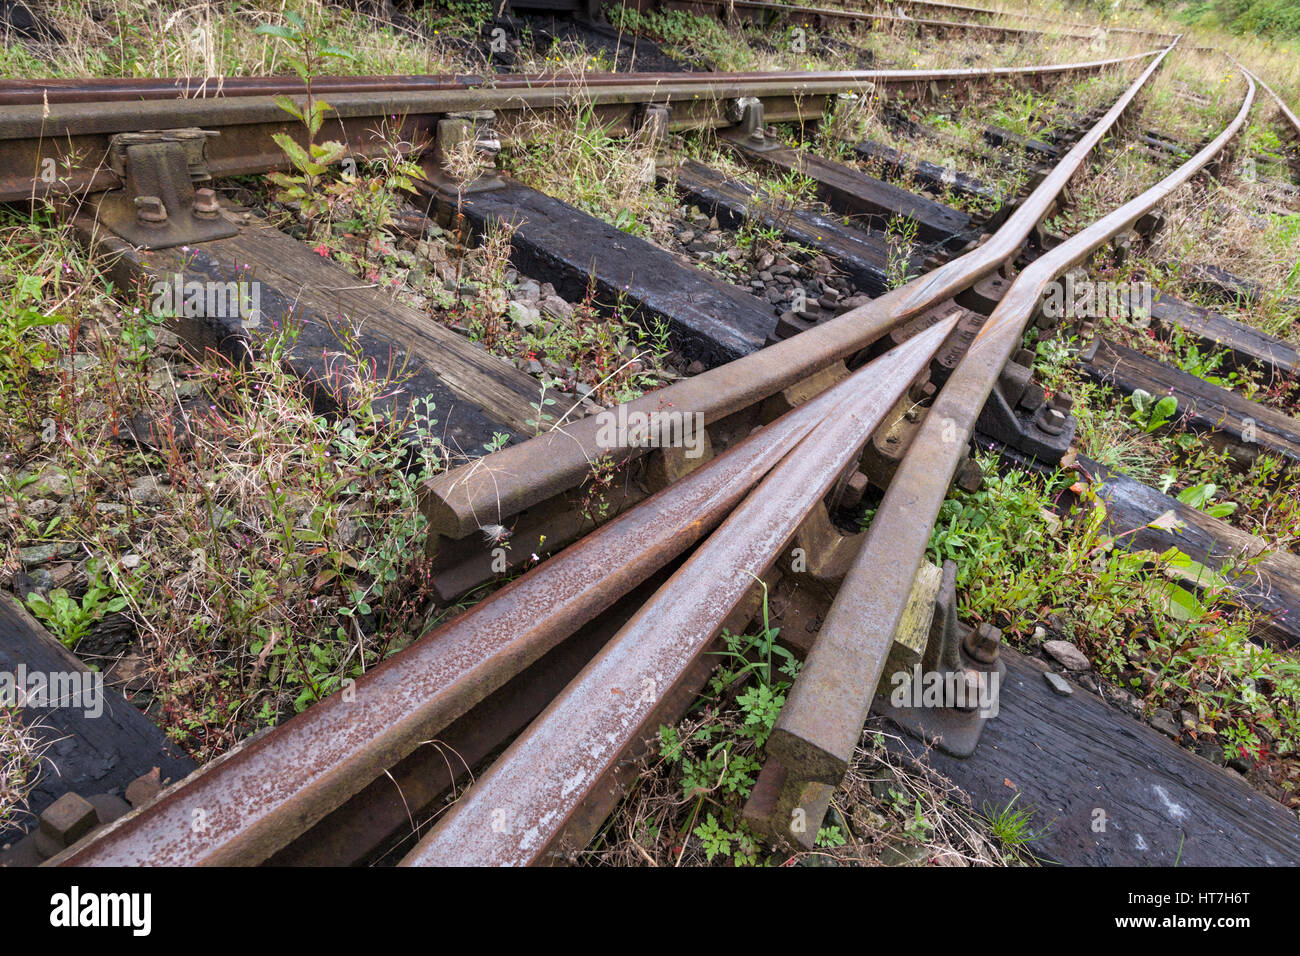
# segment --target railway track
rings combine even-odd
[[[526,437],[526,386],[445,339],[410,345],[431,383],[479,409],[488,428],[508,427],[516,441],[429,481],[422,496],[444,599],[459,596],[501,572],[484,570],[483,529],[509,526],[520,549],[545,558],[526,570],[511,556],[512,580],[336,694],[210,764],[51,860],[54,865],[232,865],[400,862],[403,866],[561,863],[587,844],[615,806],[656,727],[681,717],[707,679],[720,633],[744,628],[769,590],[793,580],[814,583],[823,620],[775,727],[745,818],[775,841],[808,847],[851,760],[924,572],[926,546],[945,496],[968,468],[971,439],[1001,427],[1049,461],[1070,444],[1069,398],[1006,401],[1001,386],[1049,285],[1140,224],[1223,154],[1242,131],[1261,85],[1251,73],[1234,118],[1156,184],[1057,244],[1044,243],[1043,225],[1104,140],[1121,135],[1143,93],[1176,48],[1175,44],[1137,55],[1038,67],[777,74],[676,74],[321,78],[312,92],[329,97],[338,134],[358,161],[377,154],[376,122],[396,116],[407,155],[423,164],[430,184],[411,222],[418,235],[434,219],[477,228],[526,203],[536,235],[516,234],[516,257],[540,256],[550,237],[589,223],[507,181],[465,195],[445,157],[467,139],[484,165],[493,148],[528,140],[537,117],[587,107],[614,135],[712,130],[736,157],[810,174],[831,211],[868,223],[904,211],[933,227],[922,274],[784,339],[659,299],[610,258],[591,256],[589,278],[630,291],[644,310],[672,317],[679,338],[696,341],[703,371],[629,402]],[[56,200],[90,245],[135,279],[209,267],[250,249],[290,262],[293,244],[194,188],[196,182],[287,169],[272,137],[295,132],[273,97],[302,98],[302,87],[266,79],[0,82],[0,201]],[[958,218],[931,198],[893,194],[862,174],[773,143],[769,124],[815,122],[843,94],[922,104],[990,81],[1042,85],[1107,70],[1128,71],[1133,81],[1071,137],[1041,147],[1039,175],[996,217]],[[824,504],[860,491],[859,450],[889,433],[894,439],[881,502],[866,533],[847,536],[830,525]],[[608,414],[650,423],[667,408],[705,424],[706,453],[607,439]],[[929,649],[959,682],[1004,672],[996,632],[958,638],[952,626]],[[631,475],[596,529],[574,519],[570,499],[602,458]],[[955,706],[919,731],[976,744],[984,723]],[[413,319],[390,307],[375,323],[381,346],[418,336]],[[432,741],[444,740],[476,780],[449,809],[428,820],[463,774]],[[161,198],[167,227],[131,213]],[[856,247],[834,248],[809,225],[823,252],[856,263]],[[743,193],[712,195],[747,216]],[[812,572],[793,571],[799,550],[812,557]],[[941,32],[970,24],[910,20]],[[267,279],[288,289],[289,266]],[[766,16],[776,4],[736,3]],[[1030,30],[986,25],[1005,38]],[[331,308],[299,292],[314,313]],[[215,327],[218,341],[239,330]]]

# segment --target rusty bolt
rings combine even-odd
[[[99,820],[94,806],[78,794],[70,792],[65,794],[48,807],[40,816],[39,826],[40,832],[60,848],[70,846],[96,826]]]
[[[999,657],[1002,633],[1000,629],[985,622],[967,633],[963,641],[963,647],[968,655],[977,662],[988,665],[996,663]]]
[[[204,187],[196,190],[193,212],[196,217],[207,219],[216,218],[219,212],[219,208],[214,189]]]
[[[155,224],[166,222],[168,216],[167,211],[161,200],[155,196],[139,196],[135,201],[137,208],[137,218],[140,223]]]
[[[1058,408],[1050,407],[1043,410],[1043,413],[1039,423],[1042,430],[1050,434],[1058,435],[1062,433],[1064,429],[1066,418],[1064,413]]]
[[[1017,403],[1018,408],[1030,413],[1034,412],[1043,405],[1046,396],[1043,387],[1033,382],[1029,382]]]
[[[1072,410],[1074,402],[1073,398],[1069,395],[1065,393],[1058,393],[1051,398],[1050,407],[1056,409],[1064,415],[1068,415]]]
[[[859,471],[855,471],[844,484],[837,503],[840,508],[853,509],[860,505],[869,488],[869,480],[866,475]]]

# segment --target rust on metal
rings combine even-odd
[[[924,366],[956,320],[949,319],[894,349],[831,390],[837,402],[817,427],[798,444],[619,633],[402,862],[406,865],[522,865],[538,861],[561,833],[588,793],[600,786],[624,747],[645,729],[661,697],[670,692],[719,631],[723,621],[754,586],[809,511],[817,505],[865,441]]]
[[[1247,75],[1248,90],[1238,115],[1215,139],[1165,179],[1032,262],[1009,289],[938,396],[873,519],[864,542],[777,721],[767,749],[797,778],[838,784],[850,763],[904,605],[956,465],[968,442],[977,417],[1022,334],[1048,283],[1084,260],[1113,236],[1127,229],[1205,166],[1240,130],[1254,98],[1255,84]]]
[[[1112,125],[1118,113],[1114,107],[1040,183],[989,240],[972,251],[860,307],[750,355],[646,395],[628,404],[629,411],[649,413],[667,404],[684,411],[702,414],[706,423],[714,423],[812,375],[833,362],[850,357],[892,329],[991,274],[1017,251],[1078,167],[1086,153]],[[502,450],[433,478],[423,489],[424,508],[433,532],[458,539],[475,533],[484,523],[497,523],[575,486],[587,473],[590,460],[601,452],[596,443],[597,424],[590,417]],[[1140,77],[1139,86],[1168,53],[1165,49]],[[1131,88],[1116,104],[1126,106],[1134,94]],[[625,459],[640,454],[638,449],[627,449]]]
[[[672,105],[671,130],[717,127],[729,123],[719,104],[746,96],[762,98],[770,121],[810,120],[821,116],[826,104],[841,92],[874,89],[919,90],[964,84],[977,80],[1018,79],[1089,73],[1131,62],[1151,54],[1056,65],[975,69],[839,71],[793,73],[589,74],[578,78],[545,76],[425,78],[362,78],[361,89],[349,91],[343,79],[329,95],[331,108],[324,134],[347,144],[356,159],[378,155],[385,147],[376,129],[387,122],[393,135],[413,149],[432,142],[438,118],[448,113],[491,110],[498,114],[498,127],[506,144],[527,136],[538,115],[568,110],[580,102],[613,134],[633,132],[644,104]],[[172,83],[170,98],[144,98],[130,94],[132,81],[113,81],[84,99],[48,103],[40,97],[63,81],[38,81],[8,92],[10,105],[0,106],[0,201],[22,201],[36,195],[62,195],[113,188],[121,184],[107,163],[108,137],[116,133],[198,126],[222,133],[207,149],[208,166],[215,177],[259,173],[288,167],[286,157],[271,137],[277,132],[302,137],[300,126],[266,92],[270,80],[251,81],[243,87],[257,94],[180,98],[177,92],[217,87],[217,80],[196,80],[144,81],[146,93],[163,97]],[[59,175],[50,183],[40,176],[45,160],[54,160]],[[296,80],[273,86],[293,98]],[[222,89],[237,89],[235,80],[226,80]]]
[[[440,730],[481,701],[705,535],[743,498],[747,490],[848,394],[847,381],[795,409],[633,509],[616,518],[360,678],[346,695],[337,693],[190,777],[142,813],[134,815],[59,862],[75,865],[140,865],[253,864],[267,858]]]

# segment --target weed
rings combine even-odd
[[[97,564],[93,563],[87,568],[91,583],[80,601],[71,597],[65,588],[53,588],[47,597],[34,592],[27,595],[27,606],[66,647],[74,651],[80,641],[89,634],[91,628],[108,614],[121,612],[129,606],[127,598],[114,593],[113,587],[102,580],[101,572]]]
[[[887,251],[887,273],[886,284],[889,289],[898,289],[915,277],[910,271],[911,261],[916,248],[916,239],[918,227],[917,221],[909,216],[894,215],[889,220],[886,231]]]
[[[1021,794],[1017,792],[1005,806],[1000,808],[991,808],[986,802],[983,806],[983,814],[988,822],[989,830],[998,840],[1009,854],[1017,858],[1028,845],[1042,838],[1046,831],[1046,827],[1034,829],[1032,823],[1037,809],[1017,806]]]
[[[1166,395],[1157,399],[1144,389],[1135,389],[1129,398],[1134,410],[1129,417],[1141,426],[1149,435],[1168,424],[1177,412],[1178,400],[1176,396]]]
[[[319,186],[321,176],[347,152],[347,145],[334,141],[316,143],[326,112],[333,108],[313,94],[312,83],[327,58],[353,59],[353,53],[327,44],[318,22],[311,26],[296,12],[288,9],[285,13],[286,25],[264,24],[257,28],[257,33],[275,37],[285,42],[292,51],[285,59],[305,83],[305,102],[301,109],[288,95],[276,94],[275,101],[280,108],[304,125],[306,132],[306,149],[287,133],[275,133],[272,138],[288,157],[297,173],[268,173],[267,178],[281,188],[277,198],[283,203],[296,205],[309,236],[314,235],[317,220],[328,210],[328,203]]]
[[[37,732],[38,726],[25,726],[18,707],[8,703],[0,703],[0,837],[25,814],[27,797],[39,782],[43,757],[50,744],[43,742]]]
[[[1105,505],[1088,487],[1066,522],[1045,518],[1065,486],[1060,476],[1043,480],[1013,471],[997,476],[986,462],[985,488],[975,494],[956,496],[943,504],[931,541],[930,560],[955,559],[963,612],[979,620],[995,620],[1013,639],[1025,637],[1039,621],[1052,620],[1063,635],[1091,652],[1101,672],[1144,698],[1148,707],[1183,707],[1201,716],[1198,732],[1253,760],[1293,760],[1300,741],[1300,664],[1290,655],[1252,642],[1253,617],[1236,604],[1226,582],[1249,567],[1227,567],[1215,572],[1174,548],[1161,553],[1124,548],[1124,539],[1141,529],[1109,530]],[[1185,494],[1188,504],[1211,502],[1218,489],[1194,486]]]

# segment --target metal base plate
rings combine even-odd
[[[139,222],[134,201],[121,190],[105,193],[97,208],[97,218],[105,227],[131,244],[147,250],[160,249],[230,237],[239,234],[238,225],[219,214],[213,219],[201,219],[185,211],[157,225],[146,225]]]
[[[966,711],[948,707],[897,707],[891,702],[889,689],[877,694],[872,707],[872,712],[887,718],[908,734],[943,752],[959,758],[969,757],[974,753],[986,723],[996,716],[996,708],[987,716],[982,716],[978,709]],[[978,664],[963,656],[969,667],[987,672],[996,671],[998,675],[997,688],[999,697],[1005,685],[1006,666],[1000,660],[993,666]]]

